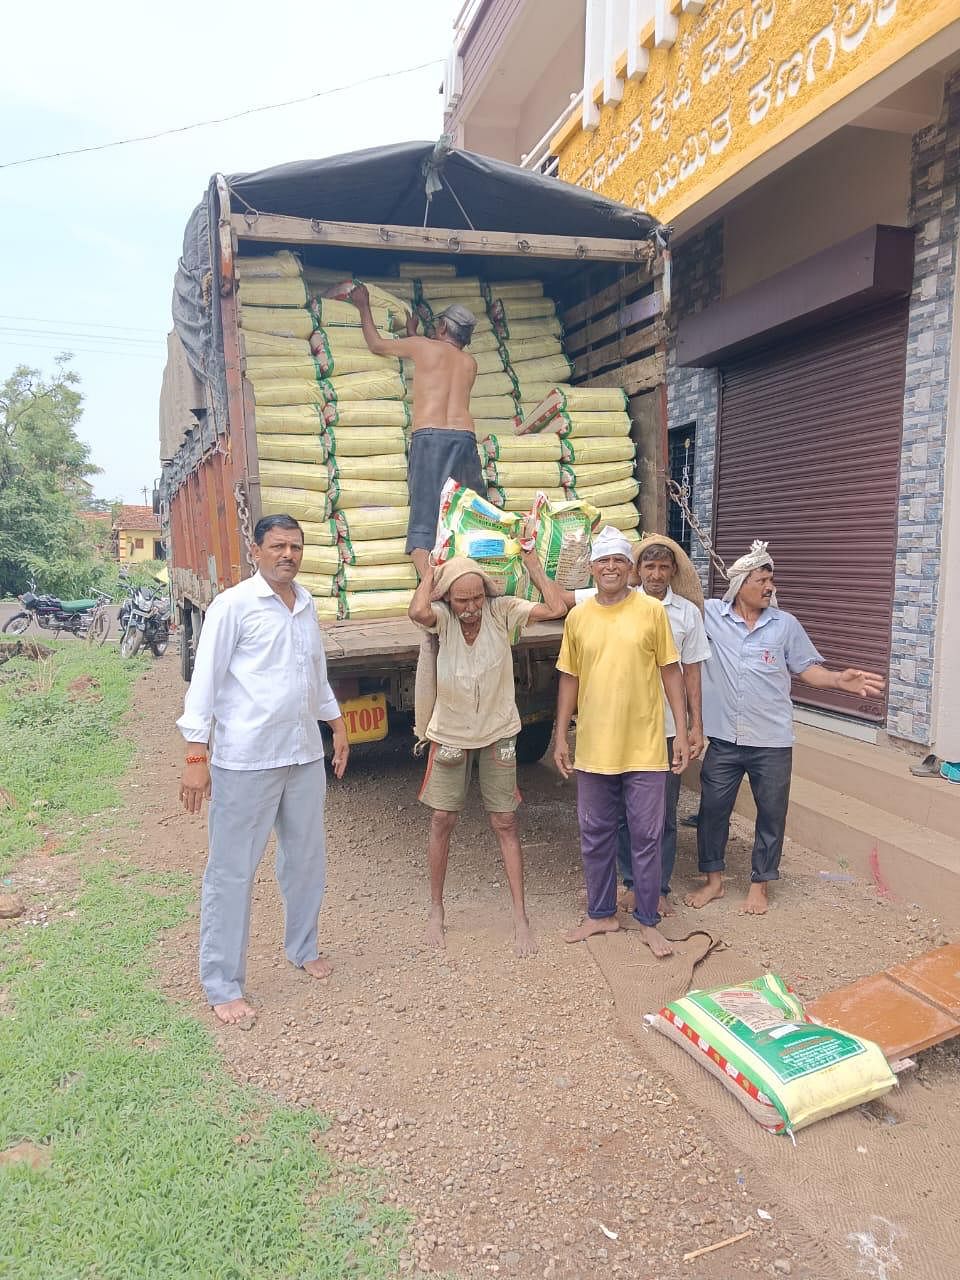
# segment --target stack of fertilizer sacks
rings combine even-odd
[[[287,250],[266,256],[236,258],[239,289],[240,319],[246,355],[246,375],[254,390],[256,435],[260,469],[262,514],[288,513],[300,521],[304,530],[305,550],[299,581],[314,595],[318,615],[323,621],[337,618],[340,558],[329,493],[328,448],[323,435],[324,390],[321,371],[311,351],[310,338],[315,328],[299,260]]]
[[[601,526],[612,525],[623,531],[633,541],[638,539],[639,513],[635,502],[640,487],[635,477],[636,448],[629,435],[631,427],[625,392],[615,388],[593,388],[558,385],[549,391],[537,405],[526,408],[516,442],[552,440],[554,448],[559,450],[559,468],[564,492],[568,498],[578,498],[599,509]]]

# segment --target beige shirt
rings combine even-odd
[[[477,749],[516,734],[522,725],[516,704],[511,645],[527,624],[536,604],[513,597],[503,596],[485,600],[478,634],[473,644],[466,644],[460,624],[448,606],[434,602],[436,625],[432,629],[439,637],[436,704],[426,731],[428,740],[465,749]]]

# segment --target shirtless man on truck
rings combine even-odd
[[[416,369],[413,414],[408,466],[410,513],[406,546],[421,579],[424,575],[435,540],[441,488],[448,478],[484,494],[474,422],[469,409],[472,388],[477,375],[476,361],[464,348],[469,345],[476,320],[472,312],[460,304],[452,304],[438,317],[433,338],[417,335],[417,317],[408,318],[406,338],[382,338],[373,321],[367,289],[359,283],[349,296],[360,312],[363,336],[371,353],[414,361]]]

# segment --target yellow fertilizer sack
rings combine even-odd
[[[341,558],[337,547],[328,545],[313,545],[308,540],[305,544],[301,567],[301,571],[305,573],[333,576],[339,572],[341,567]]]
[[[326,443],[319,434],[314,436],[281,433],[269,434],[258,433],[256,439],[258,457],[262,460],[305,462],[309,463],[322,464],[326,462],[328,451]]]
[[[310,359],[312,355],[309,342],[306,338],[294,338],[244,329],[242,336],[245,355],[249,358],[270,356],[291,359]]]
[[[661,1009],[652,1020],[654,1026],[708,1069],[760,1124],[773,1132],[790,1134],[812,1123],[882,1096],[896,1085],[896,1079],[880,1048],[870,1041],[809,1021],[802,1004],[779,976],[767,974],[760,978],[734,985],[693,992]]]
[[[481,446],[486,458],[494,460],[515,461],[545,461],[560,462],[562,454],[560,437],[552,434],[519,436],[519,435],[491,433],[481,440]]]
[[[455,277],[457,273],[456,266],[452,264],[432,261],[420,262],[414,261],[399,262],[398,273],[401,279],[423,279],[421,280]]]
[[[240,306],[240,324],[243,330],[262,333],[292,339],[308,339],[316,327],[312,313],[305,309],[289,308],[274,308],[251,306]]]
[[[640,521],[640,512],[634,503],[623,503],[600,509],[601,516],[600,527],[610,525],[624,532],[638,528]]]
[[[488,499],[498,507],[515,512],[529,512],[541,492],[549,501],[558,503],[564,501],[567,497],[565,490],[560,486],[547,488],[518,487],[506,488],[499,486],[489,486],[488,491]]]
[[[241,278],[239,285],[240,302],[244,306],[281,307],[295,307],[304,308],[307,303],[307,291],[303,281],[299,276],[292,277],[263,277]]]
[[[478,441],[496,435],[502,438],[504,435],[512,433],[519,427],[520,419],[515,413],[509,417],[488,418],[484,417],[474,417],[474,423]]]
[[[319,327],[309,341],[318,354],[321,344],[328,349],[334,359],[339,355],[349,352],[362,352],[372,356],[360,327],[341,326],[337,327]],[[396,335],[384,329],[378,329],[379,336],[387,340],[396,340]]]
[[[514,539],[520,538],[521,518],[512,511],[505,511],[491,504],[488,500],[471,489],[460,485],[450,478],[441,489],[438,525],[438,550],[442,542],[449,541],[443,535],[457,535],[473,530],[499,534]]]
[[[384,400],[402,400],[406,389],[402,375],[396,370],[373,370],[348,374],[331,378],[324,383],[324,389],[330,402],[337,403]]]
[[[329,486],[329,478],[325,466],[301,462],[289,462],[261,459],[259,468],[261,483],[274,488],[282,487],[325,493]]]
[[[514,321],[556,317],[556,305],[552,298],[544,296],[538,297],[516,297],[496,300],[493,305],[494,317],[502,316],[508,325]]]
[[[543,286],[541,281],[533,279],[511,281],[495,281],[487,282],[485,286],[485,292],[490,299],[504,301],[509,300],[534,298],[543,296]]]
[[[486,328],[480,329],[475,329],[470,343],[467,348],[469,353],[479,360],[481,354],[496,352],[502,364],[502,358],[500,354],[500,341],[493,328]]]
[[[338,326],[359,328],[361,323],[360,314],[355,305],[349,302],[316,295],[311,301],[311,310],[315,316],[319,327],[325,328]],[[386,308],[371,305],[371,312],[374,324],[377,328],[389,331],[392,327],[390,311]]]
[[[412,311],[412,300],[407,302],[371,281],[363,281],[367,289],[371,310],[380,309],[387,311],[391,315],[393,323],[403,324],[407,315]],[[349,302],[354,286],[361,281],[351,278],[329,287],[322,291],[326,297]]]
[[[327,404],[324,410],[324,420],[327,426],[340,427],[407,427],[410,423],[410,414],[408,406],[401,400],[371,400],[367,401],[349,401]]]
[[[522,365],[528,361],[563,355],[561,340],[556,336],[550,335],[540,337],[524,339],[510,339],[509,344],[509,355],[512,365]]]
[[[576,414],[613,412],[627,414],[627,394],[621,389],[609,388],[559,387],[552,391],[532,410],[524,418],[522,430],[536,432],[547,428],[547,424],[559,414]],[[597,434],[611,434],[604,432]]]
[[[341,508],[334,515],[339,536],[354,543],[371,540],[406,537],[410,514],[408,506],[385,506],[364,505],[351,508]]]
[[[501,370],[488,373],[479,373],[471,391],[471,399],[477,399],[504,395],[513,396],[516,388],[513,378],[510,373],[501,368]]]
[[[470,412],[473,417],[483,419],[489,418],[502,419],[511,418],[517,416],[517,403],[511,395],[496,395],[494,396],[472,396],[470,402]]]
[[[280,355],[248,355],[246,361],[246,377],[255,384],[272,379],[296,379],[319,380],[323,372],[308,349],[298,356]]]
[[[600,526],[600,512],[588,503],[580,501],[550,502],[539,496],[533,504],[532,515],[536,553],[547,576],[558,583],[565,590],[573,590],[586,586],[591,577],[590,558],[592,533]]]
[[[334,520],[330,519],[322,522],[303,520],[299,521],[306,544],[310,544],[314,546],[335,547],[337,542],[337,532]]]
[[[408,563],[409,559],[405,550],[406,537],[378,538],[354,541],[346,534],[339,542],[338,550],[342,562],[346,565],[371,566]]]
[[[321,405],[309,404],[305,405],[275,406],[258,405],[255,412],[257,434],[271,434],[275,433],[288,434],[313,435],[324,429]]]
[[[340,481],[347,480],[396,480],[405,481],[407,477],[407,464],[405,454],[401,451],[380,455],[336,455],[330,459],[328,466]]]
[[[624,461],[589,464],[561,464],[561,479],[564,487],[573,489],[608,484],[633,478],[634,474],[634,461]]]
[[[631,428],[630,418],[626,412],[586,412],[572,411],[561,414],[558,418],[561,436],[578,438],[589,437],[617,437],[628,438]]]
[[[508,488],[555,488],[563,483],[559,464],[548,460],[533,461],[489,460],[485,469],[485,476],[489,483]]]
[[[325,493],[297,488],[263,485],[261,489],[261,510],[263,515],[287,514],[300,521],[322,524],[329,519],[329,511]]]
[[[257,256],[238,256],[235,260],[237,278],[242,282],[260,278],[285,277],[299,277],[302,271],[299,259],[289,250],[281,250],[275,253]]]
[[[323,385],[315,379],[299,378],[269,378],[252,380],[255,402],[259,406],[280,406],[322,404],[325,399],[325,390]]]
[[[559,317],[555,315],[543,316],[530,319],[513,319],[508,322],[494,304],[492,308],[495,318],[495,330],[501,341],[507,344],[515,339],[522,340],[552,336],[558,338],[562,337],[563,329]]]
[[[577,485],[574,490],[578,498],[600,508],[604,508],[634,501],[639,493],[639,483],[631,478],[605,484],[585,485]]]
[[[374,288],[385,291],[395,298],[407,304],[414,300],[416,289],[413,279],[405,279],[397,277],[374,277],[364,276],[363,281],[369,289]]]
[[[329,447],[329,451],[338,458],[371,455],[404,454],[406,449],[406,437],[402,426],[371,426],[345,427],[332,424],[324,426],[324,435]]]
[[[315,339],[316,360],[322,374],[330,379],[339,378],[344,375],[369,372],[388,373],[399,373],[400,362],[395,358],[374,354],[364,347],[354,346],[341,347],[334,353],[327,341],[327,330],[317,332]]]
[[[405,480],[390,480],[378,481],[354,478],[341,478],[330,482],[334,510],[341,510],[353,508],[366,504],[381,506],[409,506],[408,488]]]
[[[505,370],[504,360],[499,348],[492,348],[488,350],[474,351],[471,344],[470,353],[475,359],[477,366],[478,376],[493,373],[499,373]]]
[[[391,590],[416,587],[418,580],[416,570],[411,561],[397,562],[387,564],[363,566],[352,564],[342,564],[341,569],[341,577],[343,588],[347,591]]]
[[[546,382],[554,385],[565,382],[573,375],[573,364],[564,354],[546,356],[539,358],[517,361],[512,350],[509,353],[510,366],[519,385],[523,388],[535,383]]]
[[[357,592],[342,592],[340,596],[340,615],[342,619],[406,617],[414,593],[413,589],[393,589],[388,590]]]
[[[624,437],[575,437],[567,436],[558,439],[563,461],[576,464],[594,464],[612,462],[634,461],[636,454],[636,446],[631,439]],[[530,436],[529,439],[553,439],[552,435]]]
[[[422,296],[428,298],[459,300],[461,296],[472,296],[483,297],[481,283],[478,277],[474,276],[439,277],[421,276],[420,288]]]
[[[300,572],[297,576],[297,580],[313,597],[333,597],[337,595],[339,590],[339,579],[337,574],[332,574],[305,572]]]
[[[331,597],[314,597],[314,606],[318,620],[321,624],[336,622],[339,618],[340,601],[338,596]]]

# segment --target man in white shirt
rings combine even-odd
[[[180,795],[187,812],[200,813],[204,798],[209,798],[209,851],[201,898],[200,979],[208,1000],[221,1023],[250,1028],[257,1014],[243,994],[253,880],[272,829],[277,833],[276,871],[285,905],[285,952],[290,962],[316,978],[327,978],[333,967],[318,955],[317,924],[325,887],[324,803],[326,787],[320,720],[328,722],[333,734],[333,772],[342,778],[349,751],[343,718],[327,679],[325,651],[311,595],[294,580],[303,556],[303,534],[298,522],[286,514],[261,518],[253,533],[257,574],[215,597],[206,614],[182,717],[176,722],[188,744]],[[213,728],[214,747],[208,764],[208,746]]]
[[[633,547],[638,580],[633,588],[662,602],[666,612],[682,669],[687,711],[690,760],[697,759],[703,751],[704,741],[701,706],[701,665],[711,654],[702,616],[702,591],[695,568],[679,544],[664,535],[649,535]],[[682,778],[671,771],[667,775],[663,831],[661,839],[661,894],[658,909],[662,917],[676,914],[669,899],[677,846],[677,810]],[[631,912],[634,907],[631,850],[625,817],[618,828],[618,866],[627,895],[622,907]],[[668,703],[664,698],[664,712],[668,759],[672,760],[676,725]],[[566,594],[568,604],[579,603],[595,594],[595,587]]]

